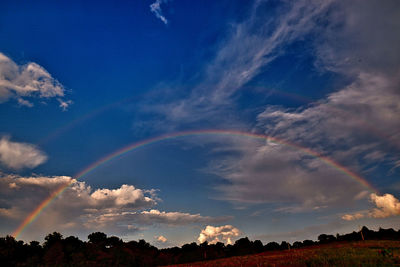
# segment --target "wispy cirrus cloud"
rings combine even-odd
[[[349,2],[333,1],[307,1],[281,2],[271,19],[262,11],[268,3],[257,0],[243,21],[232,25],[224,40],[220,43],[213,59],[205,68],[197,84],[183,97],[177,97],[166,103],[151,102],[143,104],[142,111],[158,115],[159,121],[153,124],[159,129],[170,131],[183,128],[199,127],[240,128],[272,135],[316,151],[337,161],[353,171],[364,175],[383,163],[392,165],[395,171],[398,161],[394,150],[400,143],[399,126],[400,109],[399,80],[400,66],[398,58],[399,37],[393,35],[400,27],[395,1],[389,1],[381,5],[378,0]],[[238,144],[248,142],[238,140],[235,144],[230,140],[220,143],[218,149],[237,149],[232,157],[213,161],[208,170],[221,177],[226,183],[216,187],[219,199],[240,203],[279,203],[276,211],[289,212],[320,210],[354,202],[354,196],[366,190],[360,183],[302,152],[270,143],[259,143],[248,146]],[[260,111],[252,121],[241,121],[239,113],[247,111],[238,107],[240,90],[263,74],[272,62],[286,53],[291,44],[305,40],[304,44],[316,66],[315,73],[336,73],[339,81],[333,91],[312,104],[294,109],[270,105],[259,107]],[[378,28],[370,18],[374,16],[380,17]]]
[[[400,146],[399,123],[400,111],[400,95],[398,88],[400,81],[398,74],[400,70],[400,61],[393,61],[390,55],[385,54],[385,51],[393,51],[393,56],[398,57],[396,47],[400,45],[400,41],[392,36],[392,32],[400,28],[400,21],[393,10],[386,12],[394,2],[388,2],[381,6],[375,1],[361,2],[357,1],[351,5],[342,2],[334,4],[338,7],[329,12],[327,30],[329,35],[322,34],[320,40],[316,41],[317,65],[325,70],[338,72],[347,76],[350,81],[347,85],[328,95],[324,98],[308,106],[295,109],[289,109],[278,106],[267,106],[265,110],[258,115],[258,129],[262,129],[267,135],[273,135],[316,150],[342,163],[359,173],[367,173],[384,162],[396,168],[396,154]],[[299,174],[303,173],[309,177],[313,177],[313,185],[319,185],[315,192],[321,192],[324,200],[329,199],[329,192],[324,192],[323,188],[326,184],[335,188],[334,176],[326,175],[316,172],[311,167],[308,171],[304,164],[297,166],[293,172]],[[251,185],[257,188],[262,185],[268,186],[264,182],[276,173],[278,178],[290,182],[289,176],[277,172],[270,170],[265,170]],[[390,30],[381,31],[379,27],[369,27],[371,14],[382,16],[382,21],[390,25]],[[240,172],[230,172],[230,177],[237,175],[245,177],[253,172],[250,167],[244,167]],[[342,199],[348,199],[351,204],[352,190],[348,190],[345,186],[337,188],[340,192],[345,194]],[[354,51],[354,47],[349,44],[347,40],[353,45],[357,45],[357,56],[363,63],[353,58],[350,51]],[[291,169],[294,165],[284,164],[283,170]],[[353,36],[357,33],[363,36],[355,41]],[[234,181],[233,185],[242,186],[247,182],[242,183]],[[358,11],[354,13],[354,5],[360,5]],[[391,67],[389,69],[381,62],[387,62]],[[270,160],[266,156],[263,162],[267,164]],[[283,156],[282,165],[289,157]],[[325,181],[320,184],[317,182],[321,177]],[[364,216],[355,213],[354,218]],[[380,40],[375,40],[375,36],[380,36]],[[389,45],[386,40],[394,40]],[[381,59],[375,58],[378,53]],[[378,60],[381,64],[373,64]],[[242,189],[250,189],[250,185]]]
[[[165,3],[168,1],[166,0],[156,0],[155,2],[150,5],[150,9],[152,13],[153,12],[157,18],[159,18],[164,24],[168,24],[168,21],[162,13],[161,4]]]
[[[400,82],[397,75],[400,71],[400,61],[394,61],[384,51],[394,51],[392,56],[397,57],[397,48],[400,44],[400,40],[391,36],[400,26],[400,22],[395,11],[385,12],[394,2],[380,6],[376,1],[369,1],[364,7],[364,2],[356,1],[363,13],[346,11],[353,8],[342,2],[331,1],[334,8],[329,10],[324,28],[328,29],[329,37],[322,32],[313,43],[316,60],[316,64],[320,67],[319,71],[334,71],[341,75],[345,74],[349,80],[347,84],[310,105],[294,109],[269,105],[257,116],[258,125],[253,129],[312,149],[339,162],[357,173],[366,173],[383,163],[392,165],[395,170],[397,162],[396,152],[400,147],[399,123],[400,111],[400,95],[398,89]],[[343,199],[352,204],[354,195],[363,191],[362,187],[349,177],[344,176],[317,159],[312,159],[302,152],[277,145],[266,143],[241,148],[239,157],[214,163],[210,168],[221,177],[227,180],[227,184],[217,187],[222,193],[219,198],[240,203],[279,203],[287,208],[278,207],[277,211],[290,211],[319,210],[344,204]],[[364,36],[357,44],[357,53],[367,64],[362,64],[357,60],[351,60],[342,66],[343,60],[355,49],[345,40],[353,40],[357,32]],[[381,32],[379,28],[364,26],[372,23],[367,19],[378,13],[391,29]],[[384,64],[373,64],[376,53],[382,56],[381,62],[388,62],[392,68],[386,68]],[[302,37],[301,32],[294,35],[296,40]],[[277,45],[282,48],[290,38]],[[386,40],[398,40],[388,45]],[[382,37],[378,40],[371,40],[377,35]],[[326,53],[331,53],[337,57],[329,57]],[[327,42],[332,39],[336,41]]]
[[[18,65],[11,59],[2,53],[0,53],[0,103],[7,101],[12,98],[16,99],[20,105],[31,107],[34,105],[28,98],[38,98],[45,99],[57,97],[60,99],[64,97],[65,89],[61,83],[54,78],[52,76],[48,71],[41,66],[33,62],[22,65]],[[62,100],[61,108],[65,109],[73,102]]]
[[[101,212],[100,214],[95,212],[84,215],[87,219],[86,223],[87,227],[101,227],[103,228],[117,223],[122,224],[130,224],[132,223],[140,225],[156,225],[179,226],[191,224],[196,224],[225,221],[231,219],[231,217],[224,216],[220,217],[215,217],[203,216],[199,214],[193,214],[182,212],[171,212],[161,211],[155,209],[147,210],[135,212],[129,211],[116,211],[108,213]]]
[[[234,120],[236,116],[227,115],[234,112],[235,106],[234,102],[235,94],[247,83],[259,74],[262,69],[283,53],[285,47],[295,40],[302,38],[317,26],[317,19],[327,11],[332,1],[298,1],[291,3],[287,3],[279,10],[280,14],[274,20],[265,18],[258,10],[265,8],[266,3],[262,1],[256,1],[247,19],[242,22],[233,25],[229,30],[228,37],[221,43],[214,59],[204,69],[201,81],[193,88],[187,97],[173,100],[166,103],[145,103],[142,107],[142,111],[157,114],[169,129],[180,126],[194,123],[223,124],[235,124]]]
[[[317,147],[325,153],[329,153],[332,157],[344,160],[352,160],[356,164],[378,162],[389,158],[388,147],[400,148],[400,136],[398,132],[400,124],[396,118],[400,116],[400,95],[395,90],[400,81],[395,77],[365,73],[360,73],[351,84],[304,109],[287,109],[280,107],[269,106],[265,111],[258,115],[259,126],[268,134],[278,136],[296,143],[305,145],[309,147]]]

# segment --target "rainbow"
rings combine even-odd
[[[129,97],[100,107],[80,116],[52,132],[37,142],[41,145],[48,143],[58,138],[70,130],[76,127],[86,121],[96,117],[101,114],[122,104],[128,103],[136,98],[134,97]],[[337,114],[344,113],[348,116],[352,117],[359,123],[355,127],[360,127],[370,133],[391,145],[392,145],[400,149],[400,143],[395,141],[393,136],[390,136],[368,122],[359,118],[352,113],[340,108],[333,105],[327,104],[327,108]],[[314,103],[316,100],[302,95],[291,92],[287,92],[279,90],[270,89],[266,91],[268,92],[296,100],[297,101],[307,104]],[[263,90],[267,90],[264,87]]]
[[[131,144],[116,151],[104,157],[93,163],[75,175],[71,181],[62,186],[55,191],[30,213],[12,234],[16,238],[20,235],[23,230],[34,221],[49,204],[66,190],[69,186],[95,169],[112,160],[131,151],[135,150],[139,148],[170,139],[174,139],[187,136],[197,136],[212,135],[245,137],[264,141],[268,141],[298,150],[318,159],[342,173],[348,176],[361,184],[367,188],[372,192],[377,192],[377,190],[366,180],[354,172],[350,170],[331,159],[319,153],[312,150],[276,137],[259,134],[245,132],[233,130],[195,130],[191,131],[186,131],[163,135]]]
[[[71,121],[67,124],[65,124],[61,127],[58,128],[54,131],[50,133],[39,141],[38,143],[41,145],[48,143],[58,138],[68,131],[78,126],[84,122],[93,118],[97,117],[97,116],[126,102],[130,102],[131,100],[136,99],[133,97],[129,97],[106,105],[95,109],[85,114],[81,115],[77,118]]]

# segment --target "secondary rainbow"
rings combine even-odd
[[[233,136],[244,137],[272,142],[278,144],[290,147],[303,152],[316,158],[317,158],[323,162],[355,180],[367,188],[372,192],[377,192],[377,190],[366,180],[354,172],[350,170],[331,159],[305,147],[289,142],[280,138],[265,135],[232,130],[209,130],[202,130],[186,131],[163,135],[131,144],[116,151],[91,164],[73,177],[70,182],[63,185],[55,191],[47,198],[34,210],[30,213],[12,234],[16,239],[26,227],[33,222],[48,205],[56,198],[60,195],[73,183],[77,180],[83,177],[92,171],[105,163],[133,150],[162,141],[188,136],[218,135],[223,136]]]

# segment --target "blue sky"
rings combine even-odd
[[[268,241],[315,239],[321,232],[338,233],[356,230],[360,224],[372,227],[398,227],[400,210],[399,194],[400,108],[399,76],[400,66],[400,5],[395,1],[296,1],[142,1],[99,2],[1,1],[0,11],[0,234],[11,234],[36,207],[61,185],[71,182],[71,186],[48,206],[18,237],[27,240],[42,240],[47,233],[57,231],[85,239],[88,233],[99,231],[129,239],[143,238],[155,245],[163,247],[204,240],[230,242],[244,236]],[[181,137],[148,145],[115,158],[77,180],[71,180],[82,170],[94,162],[130,144],[162,135],[185,131],[200,131],[206,129],[234,131],[272,136],[303,148],[299,149],[253,138],[228,135],[201,135]],[[369,182],[373,188],[369,188],[320,159],[305,153],[306,148],[330,159]],[[198,239],[208,225],[207,234]]]

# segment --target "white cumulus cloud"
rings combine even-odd
[[[13,232],[18,225],[34,210],[46,199],[53,193],[63,187],[67,187],[62,194],[53,199],[50,205],[45,208],[35,222],[29,226],[29,230],[25,233],[31,238],[38,238],[45,234],[54,230],[61,231],[71,231],[71,233],[78,231],[90,231],[94,229],[104,231],[111,231],[116,234],[122,231],[131,232],[139,229],[120,225],[117,219],[113,224],[91,224],[94,222],[93,217],[101,217],[104,213],[129,211],[133,212],[140,209],[146,209],[155,205],[158,202],[152,190],[144,190],[136,188],[131,185],[123,185],[119,188],[115,189],[95,189],[83,182],[78,181],[68,176],[36,176],[26,177],[17,175],[0,173],[0,226],[4,229],[8,229],[8,233]]]
[[[24,65],[18,65],[11,59],[2,53],[0,53],[0,102],[4,102],[12,98],[16,98],[19,104],[30,107],[34,105],[26,98],[31,97],[46,98],[59,97],[63,97],[65,92],[64,86],[51,76],[51,75],[48,71],[39,65],[33,62],[28,63]],[[71,102],[67,101],[63,101],[62,108],[66,108]]]
[[[45,153],[41,151],[35,146],[31,144],[26,143],[22,143],[10,141],[9,137],[2,137],[0,140],[0,163],[4,165],[9,168],[15,169],[28,168],[33,168],[41,164],[47,160],[47,157]]]
[[[39,239],[50,232],[54,231],[67,232],[74,234],[78,232],[84,235],[94,231],[101,231],[116,234],[129,234],[143,230],[143,227],[153,225],[180,226],[193,224],[212,223],[224,221],[232,217],[211,217],[177,211],[168,212],[158,210],[153,208],[159,200],[155,194],[156,190],[147,190],[136,188],[135,186],[126,184],[114,189],[104,188],[95,189],[85,183],[68,176],[36,176],[26,177],[13,174],[4,174],[0,172],[0,226],[4,234],[12,233],[21,222],[46,199],[53,193],[61,188],[66,187],[62,194],[53,199],[47,207],[41,211],[40,216],[23,232],[21,237],[27,239]]]
[[[370,212],[370,216],[374,217],[375,218],[384,218],[392,216],[396,216],[400,215],[400,201],[392,195],[390,194],[386,194],[382,196],[378,196],[377,194],[371,194],[370,198],[371,200],[377,207]]]
[[[124,184],[120,188],[116,189],[98,189],[91,194],[91,198],[95,200],[98,203],[104,203],[110,201],[114,203],[118,206],[122,206],[131,204],[135,204],[138,201],[150,202],[154,201],[149,197],[146,197],[143,190],[137,189],[133,186]]]
[[[226,242],[228,244],[232,244],[233,239],[241,235],[241,231],[237,228],[231,225],[226,225],[217,227],[209,225],[206,228],[202,230],[197,240],[201,243],[207,241],[210,243],[222,242]]]
[[[359,219],[367,217],[374,218],[385,218],[393,216],[397,216],[400,215],[400,201],[395,197],[391,194],[385,194],[380,196],[374,193],[370,195],[370,201],[377,207],[373,209],[368,211],[363,211],[357,212],[353,214],[347,214],[342,216],[342,219],[350,221]]]

